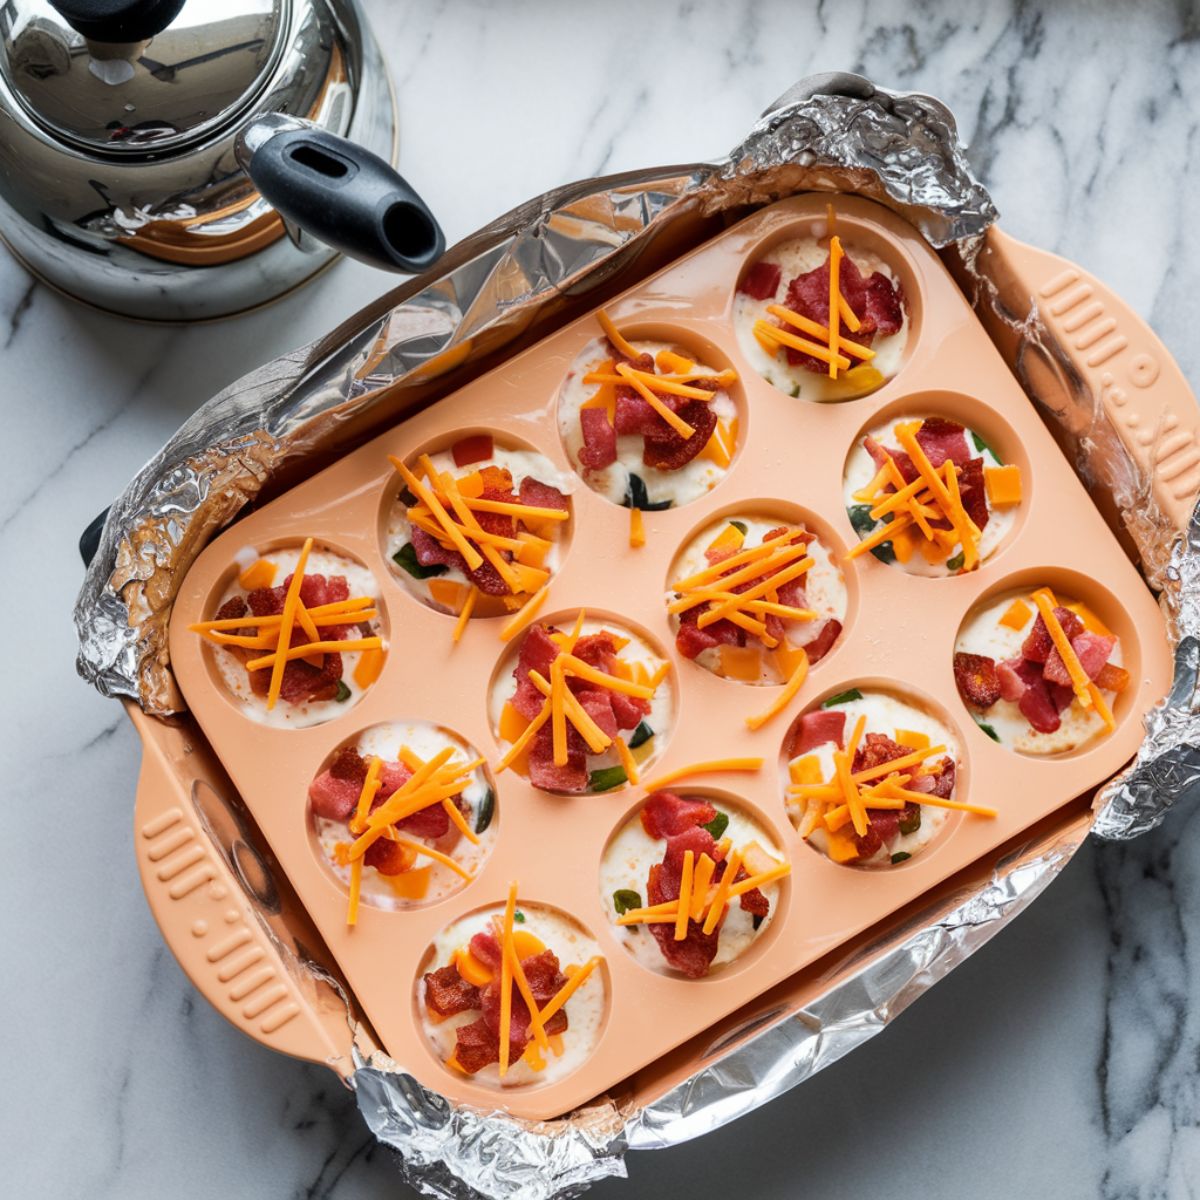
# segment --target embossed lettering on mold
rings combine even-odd
[[[706,337],[671,325],[641,320],[617,321],[621,336],[639,356],[634,361],[607,340],[599,325],[574,358],[558,391],[557,420],[566,457],[587,485],[613,503],[644,509],[675,508],[705,496],[728,475],[746,435],[747,411],[743,387],[727,354]],[[618,367],[640,370],[644,374],[628,383],[619,381]],[[715,393],[704,379],[709,376],[723,377]],[[639,388],[647,388],[657,399],[653,404]],[[654,387],[650,375],[666,378]]]
[[[497,436],[484,428],[463,428],[430,441],[404,454],[405,465],[425,488],[429,485],[423,458],[444,481],[432,493],[447,518],[482,561],[474,568],[464,560],[461,542],[398,472],[389,476],[381,501],[379,528],[381,552],[396,578],[410,594],[436,611],[457,617],[470,602],[470,617],[508,617],[558,573],[568,553],[573,529],[571,494],[578,484],[574,476],[564,474],[531,444],[510,435]]]

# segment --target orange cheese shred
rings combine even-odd
[[[639,357],[639,353],[634,346],[625,339],[606,312],[600,309],[597,313],[598,321],[608,340],[619,353],[628,358],[635,360]]]
[[[506,622],[499,632],[500,639],[506,642],[510,641],[532,623],[541,607],[545,602],[549,589],[548,583],[534,593],[515,615]]]
[[[683,861],[677,912],[674,933],[674,940],[679,941],[685,940],[691,906],[695,864],[694,850],[685,850]]]
[[[499,1073],[502,1078],[506,1075],[509,1067],[512,997],[511,944],[517,894],[517,884],[514,880],[510,885],[503,918],[501,948],[501,980],[499,1026]]]
[[[642,511],[634,506],[630,511],[630,520],[629,543],[632,548],[642,548],[646,542],[645,526]]]
[[[281,650],[289,645],[306,564],[313,545],[313,539],[310,537],[305,539],[293,573],[293,577],[285,596],[280,625],[279,646]],[[267,699],[267,708],[272,710],[279,698],[287,659],[283,653],[277,653],[273,664]]]
[[[757,730],[784,710],[796,696],[806,679],[809,666],[809,659],[803,648],[799,648],[800,658],[781,692],[764,712],[746,718],[746,725],[753,730]]]
[[[457,644],[461,638],[478,600],[479,592],[478,588],[471,586],[456,620],[452,636],[452,641]]]

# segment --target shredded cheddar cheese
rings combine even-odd
[[[695,432],[694,428],[669,407],[639,378],[637,373],[625,363],[617,365],[617,371],[625,380],[678,435],[686,440],[691,438]]]
[[[514,880],[510,885],[503,918],[501,948],[501,982],[499,1024],[499,1073],[502,1078],[506,1075],[509,1067],[511,1028],[512,987],[511,944],[517,894],[517,884]]]
[[[677,902],[677,913],[674,931],[674,940],[681,941],[686,938],[691,902],[695,858],[693,850],[689,849],[684,852],[679,896]]]
[[[477,602],[479,591],[473,585],[469,590],[457,618],[452,635],[452,641],[457,644],[460,640]]]
[[[840,317],[840,265],[843,254],[840,238],[836,235],[830,237],[829,254],[829,320],[828,341],[830,353],[828,372],[830,378],[836,380],[839,360]]]
[[[662,775],[644,785],[646,792],[654,792],[681,779],[707,774],[730,772],[756,772],[762,768],[764,760],[760,757],[730,757],[728,758],[693,763]]]
[[[287,647],[290,642],[296,607],[299,602],[300,588],[303,581],[305,568],[314,540],[310,537],[305,539],[294,571],[291,583],[286,593],[280,622],[279,647]],[[286,660],[282,654],[276,654],[268,690],[267,706],[268,710],[272,709],[278,700],[280,694]]]
[[[506,642],[510,641],[525,629],[533,621],[548,595],[549,587],[545,585],[536,592],[500,630],[500,639]]]
[[[1072,681],[1073,690],[1081,706],[1086,709],[1093,706],[1091,681],[1081,664],[1054,611],[1056,603],[1053,593],[1046,587],[1034,592],[1032,597],[1043,620],[1054,646],[1057,650]]]
[[[606,312],[599,310],[596,317],[605,335],[614,348],[622,355],[630,359],[636,360],[639,356],[638,351],[621,334]]]
[[[757,730],[784,710],[797,695],[807,676],[809,664],[807,653],[800,647],[801,656],[781,692],[763,713],[747,717],[746,724],[751,730]]]
[[[645,526],[642,512],[639,508],[634,507],[630,508],[630,522],[629,543],[632,548],[642,548],[646,542]]]

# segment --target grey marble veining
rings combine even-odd
[[[195,993],[160,942],[137,885],[129,817],[139,750],[123,714],[75,680],[69,610],[79,579],[76,534],[195,405],[256,363],[318,334],[391,285],[388,277],[345,263],[282,303],[233,322],[179,330],[131,324],[85,310],[47,290],[0,253],[0,401],[8,451],[0,481],[0,555],[31,564],[39,633],[9,634],[0,704],[6,811],[14,837],[0,881],[0,940],[9,974],[0,1039],[0,1185],[7,1194],[34,1197],[388,1197],[405,1194],[332,1074],[273,1055],[235,1033]],[[529,195],[574,177],[720,153],[794,78],[819,69],[856,68],[893,87],[926,89],[949,103],[1010,232],[1074,258],[1113,285],[1150,319],[1193,378],[1200,367],[1194,328],[1200,247],[1191,219],[1199,173],[1200,13],[1189,3],[962,4],[889,0],[657,4],[487,3],[368,0],[367,6],[398,86],[403,167],[455,239]],[[1182,812],[1136,844],[1086,847],[1041,902],[871,1043],[778,1103],[694,1145],[630,1159],[631,1182],[599,1185],[596,1196],[673,1194],[832,1197],[1190,1197],[1200,1191],[1200,962],[1191,931],[1200,926],[1200,820]]]

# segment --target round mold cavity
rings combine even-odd
[[[584,1064],[600,1042],[609,1019],[611,1007],[611,985],[606,964],[602,959],[564,1005],[570,1025],[562,1037],[562,1055],[550,1054],[542,1071],[535,1071],[522,1057],[501,1080],[497,1063],[487,1065],[470,1077],[475,1085],[500,1091],[511,1089],[533,1090],[561,1081]],[[433,1021],[426,1003],[426,975],[454,964],[456,951],[467,947],[473,934],[491,931],[503,919],[505,904],[497,903],[475,909],[449,923],[426,948],[418,964],[412,987],[414,1018],[426,1049],[444,1071],[463,1077],[450,1063],[457,1044],[457,1028],[480,1019],[481,1010],[475,1009]],[[557,956],[561,969],[579,967],[593,957],[601,957],[600,947],[590,930],[578,919],[555,906],[518,897],[516,911],[523,919],[513,929],[536,938]]]
[[[940,418],[961,424],[970,457],[983,459],[985,467],[1000,464],[1018,466],[1021,475],[1022,501],[1013,507],[990,507],[989,518],[981,539],[981,565],[993,563],[1018,537],[1030,505],[1032,471],[1026,450],[1008,422],[989,405],[973,397],[950,391],[925,391],[897,399],[877,412],[856,434],[848,450],[843,471],[843,503],[851,546],[879,526],[869,518],[869,505],[853,500],[853,492],[869,485],[879,470],[863,443],[869,435],[889,448],[898,449],[893,430],[898,421]],[[906,564],[897,558],[889,540],[871,556],[899,570],[924,578],[950,578],[961,572],[947,570],[959,552],[942,563],[929,563],[918,545]],[[865,554],[856,561],[867,561]]]
[[[811,403],[842,402],[864,398],[900,377],[921,338],[922,296],[913,263],[904,248],[870,221],[835,212],[835,230],[847,255],[868,275],[880,269],[900,288],[904,323],[898,334],[874,340],[875,357],[868,364],[884,375],[882,380],[857,378],[854,384],[829,379],[827,374],[788,365],[782,352],[772,359],[755,339],[751,326],[760,318],[776,325],[776,318],[767,312],[767,305],[783,304],[790,279],[825,263],[828,253],[829,224],[823,211],[799,217],[759,239],[747,253],[736,281],[730,310],[734,334],[745,363],[780,392]],[[782,267],[775,295],[761,300],[741,290],[750,272],[764,260]],[[802,330],[794,329],[797,336],[808,337]]]
[[[468,741],[449,728],[419,719],[401,719],[369,726],[341,742],[322,762],[313,775],[314,783],[304,805],[310,848],[327,875],[343,893],[349,894],[350,866],[337,863],[337,846],[348,846],[356,837],[346,820],[337,818],[333,811],[348,803],[355,803],[362,784],[354,778],[345,789],[325,776],[344,750],[355,750],[365,759],[377,755],[384,764],[384,779],[400,765],[403,747],[425,762],[448,745],[456,749],[452,761],[472,762],[483,757]],[[461,794],[460,814],[479,842],[475,845],[447,818],[444,832],[435,833],[418,817],[416,826],[397,830],[415,846],[423,845],[450,857],[472,877],[476,877],[489,858],[499,838],[500,812],[495,784],[485,763],[471,771],[470,781]],[[403,873],[387,874],[369,862],[363,867],[359,903],[391,912],[434,904],[462,892],[471,881],[418,850]],[[439,824],[434,815],[443,808],[435,804],[424,815],[427,822]],[[396,776],[384,785],[389,794],[407,778]],[[320,787],[320,800],[312,794]]]
[[[566,476],[531,443],[507,433],[501,435],[482,427],[464,427],[432,439],[413,449],[403,460],[411,470],[422,455],[429,455],[438,469],[450,470],[458,479],[486,464],[482,460],[458,467],[451,456],[453,447],[469,437],[491,437],[494,448],[494,461],[510,468],[517,488],[524,474],[565,492],[569,511],[566,521],[538,520],[519,527],[551,542],[543,563],[553,577],[565,562],[571,544],[574,522],[570,493],[578,484],[573,476]],[[404,548],[412,528],[405,518],[407,487],[398,472],[392,472],[381,496],[377,527],[381,556],[389,564],[390,575],[416,600],[454,621],[469,592],[469,583],[460,569],[447,568],[429,575]],[[512,616],[514,609],[503,602],[513,596],[497,597],[480,592],[470,619]]]
[[[235,650],[205,640],[203,656],[207,672],[215,689],[247,719],[275,728],[307,728],[338,719],[354,708],[386,668],[389,628],[387,607],[377,580],[361,559],[327,538],[315,538],[306,567],[306,575],[346,575],[351,596],[371,595],[378,615],[369,622],[373,632],[384,639],[384,664],[364,686],[354,676],[363,652],[344,652],[341,682],[350,694],[341,700],[335,698],[294,705],[280,698],[273,710],[266,710],[266,698],[254,695],[249,683],[249,675]],[[282,538],[245,548],[246,562],[232,561],[220,575],[205,606],[206,619],[213,619],[222,605],[235,595],[244,597],[247,591],[239,586],[239,574],[256,557],[276,561],[278,566],[272,586],[280,586],[293,569],[303,543],[296,538]],[[269,648],[254,651],[260,656],[270,652]]]
[[[808,601],[840,622],[842,632],[826,645],[812,667],[818,667],[845,642],[858,607],[857,563],[846,559],[846,545],[828,521],[793,503],[772,499],[753,499],[727,505],[690,530],[673,557],[664,586],[664,602],[667,606],[678,597],[671,585],[682,577],[708,567],[703,551],[733,520],[745,525],[748,548],[760,543],[762,536],[779,525],[799,526],[816,535],[819,550],[812,554],[819,562],[806,576]],[[732,683],[775,687],[787,681],[787,674],[763,647],[761,674],[753,678],[741,678],[722,670],[723,663],[740,666],[745,657],[717,647],[697,655],[691,662]],[[674,638],[680,626],[679,616],[667,612],[667,621]],[[753,634],[746,635],[750,650],[759,644]],[[818,629],[809,644],[829,636]]]
[[[631,747],[640,777],[644,778],[666,749],[679,712],[679,696],[673,670],[668,669],[651,702],[651,710],[634,729],[621,729],[621,735]],[[523,632],[501,654],[490,676],[487,697],[489,724],[501,756],[514,744],[501,733],[506,702],[511,699],[517,686],[513,676],[525,640],[534,627],[551,628],[563,634],[571,633],[580,610],[574,609],[544,616]],[[619,653],[619,657],[632,664],[639,660],[650,673],[671,660],[655,637],[640,626],[617,615],[601,610],[586,609],[581,637],[607,630],[631,641]],[[624,776],[616,780],[619,757],[614,749],[610,748],[599,755],[588,753],[585,766],[590,782],[583,793],[545,787],[541,790],[563,795],[610,794],[629,786]],[[528,757],[522,753],[509,769],[529,780],[528,772],[521,762]],[[642,741],[639,735],[643,724],[654,732]],[[601,771],[614,773],[596,778]]]
[[[748,407],[740,378],[709,403],[733,439],[730,466],[722,466],[704,451],[678,470],[660,470],[643,464],[644,438],[636,433],[617,437],[617,462],[603,469],[587,470],[578,459],[583,443],[579,412],[583,404],[598,393],[599,385],[583,385],[582,378],[609,358],[602,332],[594,336],[576,354],[560,387],[556,407],[556,418],[565,456],[586,485],[612,503],[648,509],[681,506],[704,497],[728,475],[747,438]],[[655,353],[669,349],[716,373],[735,368],[725,351],[704,335],[666,323],[634,319],[620,323],[620,331],[636,348]]]
[[[1118,638],[1111,658],[1135,681],[1141,676],[1140,643],[1133,622],[1113,595],[1087,576],[1060,567],[1028,568],[1003,578],[981,595],[964,616],[955,638],[954,653],[983,654],[997,662],[1019,656],[1025,639],[1036,622],[1037,612],[1030,594],[1039,587],[1050,587],[1059,605],[1078,606],[1085,633]],[[983,740],[992,739],[1009,751],[1030,757],[1059,759],[1084,755],[1104,741],[1104,724],[1099,715],[1086,713],[1074,699],[1059,716],[1060,728],[1053,732],[1034,732],[1017,704],[1002,698],[985,708],[969,704],[959,691],[959,698]],[[1131,716],[1135,686],[1120,692],[1102,691],[1118,728]],[[999,624],[999,620],[1018,599],[1029,613],[1018,629]],[[946,664],[948,690],[955,685],[953,660]],[[1056,693],[1048,689],[1052,704]]]
[[[767,889],[771,910],[756,930],[751,915],[734,900],[721,927],[722,934],[713,968],[696,981],[668,964],[649,925],[621,926],[617,924],[616,893],[620,890],[635,891],[641,904],[648,904],[647,879],[650,866],[663,860],[667,841],[649,837],[641,822],[645,797],[624,812],[606,842],[599,864],[599,902],[613,940],[622,945],[640,967],[657,975],[690,983],[712,978],[723,979],[750,967],[766,952],[779,933],[787,908],[790,879],[787,875]],[[787,845],[769,818],[745,798],[726,790],[704,787],[683,787],[671,790],[682,799],[706,802],[730,820],[721,835],[732,837],[731,851],[755,840],[773,857],[787,862]]]
[[[945,745],[948,753],[935,755],[933,762],[949,756],[955,760],[955,784],[951,798],[957,801],[967,801],[970,784],[968,752],[959,724],[941,704],[913,688],[885,678],[869,678],[840,683],[812,702],[789,727],[781,745],[779,764],[781,790],[785,814],[802,841],[832,867],[864,870],[895,869],[926,858],[943,846],[965,814],[929,805],[920,806],[921,824],[915,832],[891,834],[884,817],[885,843],[866,861],[851,857],[839,862],[835,855],[841,851],[836,840],[831,840],[822,825],[807,837],[801,836],[807,825],[806,809],[794,803],[788,787],[794,782],[808,782],[802,778],[792,779],[791,761],[816,756],[820,783],[834,778],[833,743],[803,747],[798,738],[806,716],[818,713],[844,712],[843,743],[850,737],[859,716],[865,714],[864,743],[867,734],[881,733],[895,740],[900,731],[927,735],[933,745]],[[892,860],[896,854],[906,854],[909,858]],[[853,828],[844,826],[853,839]]]

